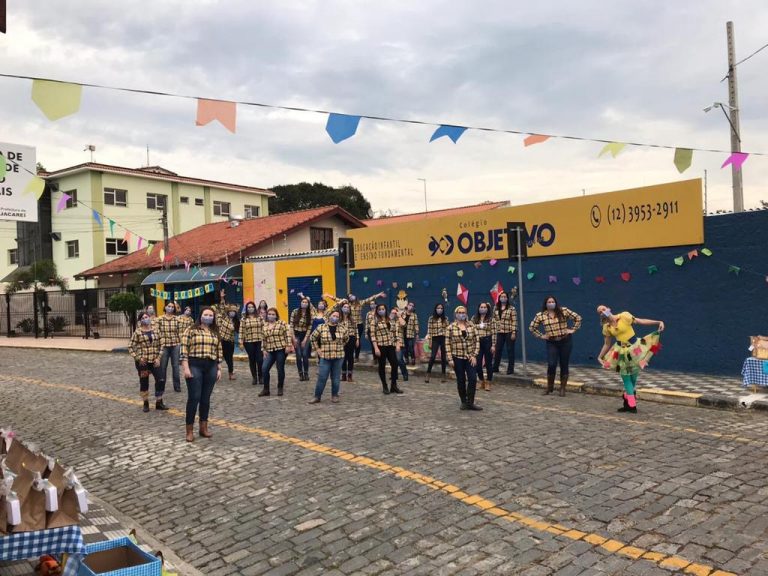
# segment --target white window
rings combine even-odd
[[[67,258],[79,258],[79,240],[74,240],[72,241],[67,241],[66,244]]]
[[[183,204],[189,204],[189,197],[185,197],[183,196],[181,197],[180,198],[180,203]]]
[[[67,201],[65,205],[65,209],[74,208],[72,207],[77,207],[77,189],[64,192],[70,197]]]
[[[122,189],[104,188],[104,204],[107,205],[121,206],[123,207],[127,206],[127,191]]]
[[[200,198],[196,198],[195,201],[195,205],[198,206],[204,206],[204,199]]]
[[[128,243],[123,240],[115,238],[106,238],[106,254],[111,256],[116,255],[124,255],[128,254]]]
[[[254,218],[259,217],[260,213],[260,206],[246,205],[244,207],[244,218]]]
[[[223,216],[228,217],[230,214],[230,203],[226,202],[218,201],[213,201],[213,212],[215,216]]]
[[[162,210],[166,205],[167,196],[160,194],[147,193],[147,208],[155,210]]]
[[[18,249],[9,249],[8,252],[8,259],[9,265],[18,265]]]

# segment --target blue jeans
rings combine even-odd
[[[271,352],[264,352],[264,358],[262,368],[262,378],[264,390],[269,391],[270,383],[270,373],[271,367],[275,364],[277,365],[278,383],[278,389],[283,389],[285,378],[285,368],[286,354],[284,349],[279,349]]]
[[[295,339],[299,342],[295,343],[296,363],[299,375],[308,374],[310,349],[311,344],[308,338],[306,344],[303,344],[304,339],[307,335],[307,331],[297,331],[295,334]]]
[[[405,338],[404,347],[404,356],[406,361],[410,361],[415,362],[415,338]]]
[[[476,375],[475,368],[471,366],[469,359],[453,357],[454,369],[457,379],[457,385],[458,393],[462,403],[470,405],[474,404],[476,389]]]
[[[407,368],[406,359],[406,352],[405,348],[401,346],[400,351],[396,352],[397,356],[398,365],[404,381],[408,381],[409,375]]]
[[[546,340],[547,360],[547,374],[554,377],[559,363],[561,377],[567,377],[569,374],[569,361],[572,350],[573,344],[571,335],[568,335],[563,338],[558,340]]]
[[[365,327],[363,323],[357,324],[357,341],[362,343],[363,336],[365,332]],[[361,348],[357,347],[354,354],[355,356],[355,360],[359,359],[360,349]]]
[[[332,397],[339,396],[340,384],[341,366],[344,358],[335,358],[331,359],[325,358],[320,358],[318,374],[314,395],[316,399],[321,399],[323,393],[329,376],[331,377],[332,391]]]
[[[483,365],[485,365],[485,369],[487,376],[487,381],[492,381],[493,369],[493,358],[491,353],[491,349],[493,346],[493,336],[490,335],[479,338],[480,351],[476,359],[476,371],[482,381],[483,379]]]
[[[512,339],[512,333],[497,333],[495,356],[493,362],[493,371],[498,372],[504,347],[506,346],[507,350],[507,374],[511,374],[514,373],[515,358],[515,347],[516,339]]]
[[[262,368],[263,360],[262,345],[261,341],[255,341],[253,342],[245,342],[244,346],[248,356],[250,372],[251,372],[253,383],[257,384],[262,381]]]
[[[135,361],[136,368],[139,374],[140,384],[140,391],[142,399],[148,399],[149,381],[149,374],[153,374],[155,385],[155,396],[157,400],[162,399],[164,393],[165,381],[160,372],[160,368],[155,366],[154,363],[145,364],[141,364],[137,361]]]
[[[199,406],[199,418],[201,422],[208,421],[210,406],[210,400],[216,380],[218,368],[218,363],[214,360],[198,358],[188,358],[189,368],[192,374],[192,378],[186,380],[188,391],[188,396],[186,408],[186,424],[190,425],[194,424],[196,414]]]
[[[160,372],[163,381],[167,381],[167,369],[169,357],[171,361],[173,382],[174,391],[181,391],[180,378],[180,370],[179,366],[180,358],[180,345],[168,346],[164,347],[161,355]]]

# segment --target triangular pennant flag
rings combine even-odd
[[[383,286],[383,280],[380,279],[376,281],[376,286],[379,287]]]
[[[689,251],[687,255],[689,260],[691,260],[696,257],[698,256],[698,252],[696,249],[692,249],[694,250]]]
[[[708,257],[712,256],[713,252],[709,249],[707,248],[702,248],[700,253]]]
[[[185,260],[184,263],[185,268],[186,272],[189,272],[191,263]]]
[[[154,245],[155,244],[150,243],[147,248],[146,250],[146,254],[147,256],[151,255]]]
[[[349,274],[350,277],[355,277],[356,274],[355,271],[350,271]]]
[[[676,148],[674,158],[674,164],[677,169],[679,173],[682,173],[690,167],[692,163],[693,151],[692,149],[680,148]]]
[[[363,277],[363,282],[366,283],[368,282],[368,277],[366,276]]]
[[[548,282],[551,283],[557,283],[557,276],[553,275],[550,275],[548,279]]]
[[[113,237],[114,237],[114,227],[115,223],[112,219],[108,219],[110,230],[110,236]]]
[[[428,288],[430,286],[430,282],[428,280],[424,280],[423,279],[422,284],[425,288]]]
[[[474,263],[474,267],[477,269],[481,268],[482,264],[482,262],[478,261]]]
[[[72,197],[65,193],[62,193],[62,195],[57,204],[56,211],[58,213],[65,209],[67,203]]]
[[[601,276],[597,276],[595,279],[596,283],[600,283],[601,284],[605,283],[605,277]]]
[[[579,286],[581,283],[581,278],[579,277],[573,277],[572,280],[573,284],[577,286]]]
[[[457,291],[456,293],[457,297],[465,306],[467,305],[469,292],[467,288],[460,283],[459,283],[457,287]]]
[[[338,143],[356,134],[361,117],[334,113],[330,113],[326,125],[326,131],[334,143]]]
[[[313,284],[317,284],[319,282],[319,278],[314,278],[313,280]]]
[[[202,126],[206,125],[212,121],[216,120],[232,133],[236,133],[236,103],[227,101],[217,100],[209,100],[199,98],[197,101],[197,109],[196,126]]]
[[[406,287],[408,289],[412,289],[413,287],[413,282],[407,282]]]
[[[142,248],[143,240],[145,240],[141,237],[138,238],[137,249],[141,249]]]
[[[684,257],[680,256],[681,257],[677,257],[674,259],[674,263],[678,266],[682,266],[684,263]]]
[[[651,275],[658,272],[658,267],[655,265],[649,265],[647,271],[648,269],[648,274]]]
[[[7,169],[7,165],[5,157],[3,154],[0,154],[0,180],[1,180],[5,177]]]
[[[721,167],[724,168],[729,165],[732,165],[737,171],[741,169],[742,166],[749,156],[749,153],[738,152],[734,152],[725,160]]]
[[[165,252],[163,248],[162,247],[159,253],[159,260],[162,264],[165,260]]]
[[[631,273],[627,272],[622,272],[620,275],[621,279],[625,282],[629,282],[631,279]]]
[[[124,242],[129,243],[131,239],[132,235],[130,231],[126,229],[123,239]]]
[[[598,156],[598,157],[602,157],[605,153],[610,153],[614,159],[622,151],[626,144],[618,142],[613,142],[605,145],[602,149]]]
[[[495,266],[497,264],[498,260],[494,259],[492,259],[489,261],[489,265],[491,266]]]
[[[464,276],[464,271],[462,270],[458,270],[456,273],[457,277],[461,277],[460,278]]]
[[[528,272],[527,274],[527,278],[529,281],[534,279],[535,277],[535,273],[533,272]]]
[[[732,273],[738,276],[740,272],[741,268],[737,266],[731,265],[729,265],[729,269],[728,272],[731,273]]]
[[[82,85],[54,81],[42,80],[33,80],[32,91],[32,99],[38,107],[45,115],[48,119],[53,121],[75,113],[79,110],[80,106],[82,91]]]
[[[447,125],[441,125],[435,130],[430,139],[430,143],[431,142],[441,137],[446,136],[452,140],[455,145],[456,141],[463,135],[467,128],[463,127]]]
[[[531,134],[525,138],[523,142],[525,147],[526,147],[547,141],[551,136],[545,135]]]
[[[92,216],[95,221],[101,226],[103,226],[103,223],[102,218],[99,212],[98,212],[94,209],[92,209]]]
[[[499,295],[503,292],[503,285],[498,281],[491,287],[490,294],[494,305],[496,305],[498,300]]]
[[[25,194],[33,193],[38,200],[39,200],[43,193],[45,188],[45,180],[34,175],[25,188],[24,193]]]
[[[513,274],[515,272],[516,268],[513,266],[509,266],[507,270],[509,272],[507,273]]]

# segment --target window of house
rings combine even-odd
[[[124,255],[128,254],[128,243],[122,239],[112,238],[106,238],[106,254],[112,256],[120,255]]]
[[[121,206],[123,207],[127,206],[127,191],[122,189],[104,188],[104,204],[107,205]]]
[[[79,240],[74,240],[72,241],[67,241],[66,246],[67,258],[79,258]]]
[[[196,198],[195,201],[195,205],[198,206],[204,206],[204,199],[200,198]]]
[[[65,205],[65,209],[77,207],[77,189],[64,192],[70,197],[67,201]]]
[[[311,250],[318,250],[333,249],[333,228],[321,228],[311,227],[310,232]]]
[[[161,194],[147,193],[147,208],[155,210],[163,210],[166,205],[167,196]]]
[[[260,216],[260,206],[245,205],[244,210],[244,218],[254,218]]]
[[[183,204],[188,204],[189,202],[189,197],[185,197],[184,196],[180,197],[180,203]]]
[[[8,252],[8,259],[9,265],[18,265],[18,249],[9,249]]]
[[[230,210],[231,206],[229,202],[215,201],[213,203],[213,212],[215,216],[223,216],[228,217],[230,214]]]

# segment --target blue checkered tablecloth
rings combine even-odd
[[[65,553],[70,555],[63,572],[63,576],[76,576],[85,550],[85,546],[80,526],[70,526],[68,527],[10,534],[0,537],[0,560],[9,561],[35,558],[45,554],[49,554],[58,556]]]
[[[745,387],[757,385],[758,386],[768,387],[768,361],[750,357],[745,360],[742,370],[743,382],[743,386]]]

